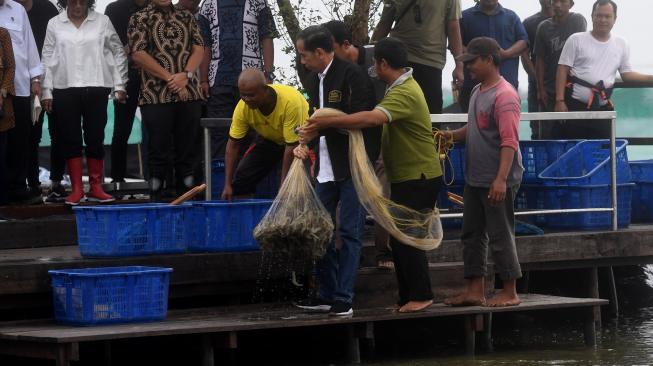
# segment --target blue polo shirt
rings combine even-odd
[[[528,43],[528,36],[520,19],[512,10],[506,9],[499,4],[492,15],[488,16],[482,10],[480,4],[477,5],[462,12],[462,17],[460,23],[463,45],[466,46],[474,38],[483,36],[492,38],[496,40],[502,49],[508,49],[518,41],[523,40]],[[518,81],[519,57],[515,57],[507,60],[502,60],[500,67],[500,74],[517,89]],[[464,87],[472,87],[477,83],[470,78],[468,69],[464,68],[465,76]]]

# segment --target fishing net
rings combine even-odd
[[[309,177],[302,160],[295,159],[271,207],[263,218],[255,228],[253,234],[263,251],[289,254],[294,257],[313,258],[322,257],[333,237],[334,225],[328,212],[322,204],[313,188]]]
[[[387,230],[389,234],[402,243],[423,250],[431,250],[437,248],[442,240],[443,232],[437,208],[423,212],[414,210],[405,206],[396,203],[383,196],[382,186],[377,177],[367,155],[363,138],[360,130],[349,130],[349,152],[351,175],[360,201],[362,205],[378,224]],[[337,109],[322,108],[314,113],[314,117],[338,116],[345,114]]]

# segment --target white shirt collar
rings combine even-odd
[[[333,59],[335,59],[335,55],[334,57],[329,63],[325,69],[320,73],[318,73],[318,77],[321,79],[323,79],[326,75],[329,69],[333,62]]]
[[[413,68],[408,67],[404,69],[407,71],[400,76],[387,88],[386,93],[386,94],[393,88],[404,83],[408,78],[412,76],[413,72]]]
[[[88,21],[92,21],[96,19],[96,12],[90,9],[89,8],[87,16],[84,22]],[[59,14],[61,22],[70,22],[70,20],[68,16],[67,12],[65,9]]]

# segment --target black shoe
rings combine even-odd
[[[65,188],[61,185],[60,184],[51,187],[45,199],[46,204],[47,203],[62,203],[64,202],[67,195]]]
[[[301,300],[294,303],[295,306],[302,309],[314,311],[319,312],[329,312],[332,307],[332,303],[318,298],[309,298],[307,299]]]
[[[351,304],[341,301],[335,301],[331,307],[329,311],[329,315],[334,316],[352,316],[353,314],[353,309]]]

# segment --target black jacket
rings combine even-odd
[[[362,72],[358,66],[352,63],[334,58],[332,63],[323,81],[324,93],[324,107],[337,109],[349,114],[358,112],[371,110],[375,105],[374,92],[370,78]],[[320,131],[320,135],[325,136],[335,180],[340,181],[350,177],[349,160],[349,137],[346,132],[338,129],[331,128]],[[363,134],[367,155],[373,163],[377,159],[380,151],[381,133],[381,127],[363,129]],[[319,95],[319,76],[313,71],[308,77],[307,90],[310,100],[311,112],[320,108]],[[319,174],[319,138],[311,142],[311,147],[315,149],[317,160],[315,175]]]

